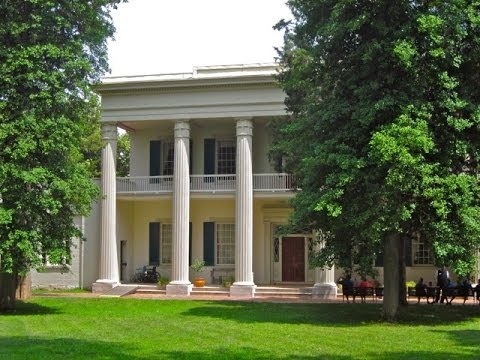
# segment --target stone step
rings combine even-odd
[[[310,287],[264,287],[258,286],[256,289],[255,293],[258,294],[273,295],[277,294],[278,295],[311,295],[312,293],[312,288]]]
[[[312,296],[312,287],[298,287],[290,286],[286,287],[272,286],[257,286],[255,292],[255,296],[264,297],[270,297],[307,296]],[[230,293],[230,289],[225,287],[208,285],[203,287],[193,287],[191,294],[194,295],[215,295],[228,296]],[[144,284],[146,285],[137,286],[136,293],[140,294],[163,295],[167,294],[165,289],[158,289],[156,285],[152,285]]]
[[[113,288],[109,291],[99,296],[102,297],[120,297],[133,293],[137,290],[138,286],[134,285],[120,285]]]

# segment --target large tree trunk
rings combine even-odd
[[[399,266],[399,304],[404,306],[408,305],[407,296],[407,289],[405,284],[406,282],[406,275],[405,242],[405,238],[401,235],[398,242],[399,258],[398,268]]]
[[[388,321],[392,321],[396,318],[399,305],[399,247],[400,235],[397,233],[386,234],[384,241],[384,289],[383,312],[383,317]]]
[[[16,287],[16,275],[7,273],[0,273],[0,311],[12,310],[15,309]]]
[[[16,299],[19,300],[26,300],[30,298],[31,298],[31,277],[30,273],[25,274],[27,275],[20,276],[22,275],[17,276],[16,293]]]

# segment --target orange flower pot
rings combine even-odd
[[[204,278],[195,278],[194,281],[194,286],[197,287],[204,287],[206,282]]]

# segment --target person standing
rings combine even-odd
[[[446,267],[444,266],[440,269],[438,269],[437,274],[437,290],[436,294],[435,303],[438,303],[440,299],[440,303],[444,303],[446,296],[446,289],[448,285],[449,279],[449,273]]]

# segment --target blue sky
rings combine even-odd
[[[284,0],[130,0],[129,2],[120,4],[117,10],[112,11],[113,20],[117,30],[114,41],[109,41],[109,60],[112,76],[168,73],[179,72],[191,72],[194,66],[211,65],[225,65],[264,62],[272,62],[276,54],[273,48],[282,45],[282,34],[271,27],[281,19],[291,17]]]

